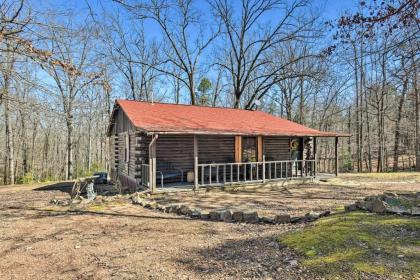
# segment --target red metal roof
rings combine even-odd
[[[117,100],[116,103],[123,111],[130,120],[134,126],[146,132],[163,133],[213,134],[252,135],[295,136],[348,136],[347,134],[331,132],[324,132],[309,128],[291,121],[286,120],[261,111],[254,111],[238,109],[187,105],[143,102],[126,100]]]

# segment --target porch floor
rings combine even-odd
[[[209,211],[214,210],[226,209],[248,211],[258,211],[262,215],[269,216],[273,216],[277,214],[286,213],[292,216],[296,216],[303,215],[311,211],[338,210],[342,209],[344,205],[350,204],[369,195],[377,194],[387,191],[418,191],[418,185],[401,184],[399,181],[394,182],[378,180],[374,182],[361,180],[359,177],[356,184],[351,175],[343,175],[338,177],[334,177],[326,176],[322,181],[318,180],[313,183],[300,184],[292,181],[287,184],[283,182],[278,182],[268,183],[264,185],[248,185],[245,187],[230,188],[224,191],[216,187],[209,188],[207,191],[204,187],[198,192],[167,192],[156,196],[156,200],[161,204],[166,205],[177,203],[187,204],[192,208],[196,208]]]

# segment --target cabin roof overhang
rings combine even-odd
[[[149,134],[180,134],[203,135],[230,135],[255,136],[259,135],[266,136],[302,137],[306,136],[311,137],[348,137],[351,135],[345,133],[321,131],[306,127],[297,123],[274,116],[265,112],[226,108],[171,104],[161,103],[154,103],[125,100],[116,100],[110,119],[108,127],[108,136],[110,136],[115,121],[115,117],[118,110],[122,110],[133,126],[140,131]]]

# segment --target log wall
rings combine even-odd
[[[289,137],[275,137],[269,136],[271,137],[264,137],[263,142],[264,150],[266,161],[271,161],[290,160],[290,150]]]
[[[194,152],[193,147],[194,143],[194,139],[192,135],[159,135],[159,136],[156,142],[156,148],[157,170],[167,169],[169,165],[172,169],[181,169],[186,171],[190,171],[194,169]]]
[[[199,164],[204,163],[231,163],[235,162],[235,136],[209,136],[198,136],[198,158]]]

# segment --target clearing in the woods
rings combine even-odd
[[[50,205],[50,199],[68,199],[69,183],[57,184],[40,184],[0,187],[0,279],[227,279],[322,279],[355,279],[420,279],[420,219],[358,212],[345,213],[323,218],[310,224],[259,225],[201,221],[150,210],[131,204],[129,200],[122,198],[109,202],[87,204],[76,208]],[[385,191],[420,191],[420,173],[402,174],[386,175],[345,175],[319,185],[293,185],[282,187],[290,191],[278,192],[276,200],[264,198],[262,190],[231,193],[211,192],[220,204],[224,199],[255,200],[250,205],[258,206],[258,202],[270,201],[267,205],[284,200],[295,210],[301,201],[308,209],[320,203],[322,197],[313,195],[314,191],[319,190],[332,207],[339,208],[366,194],[381,193]],[[207,203],[204,198],[197,197],[190,203]],[[322,207],[329,207],[325,201]],[[335,190],[331,194],[326,190]]]

